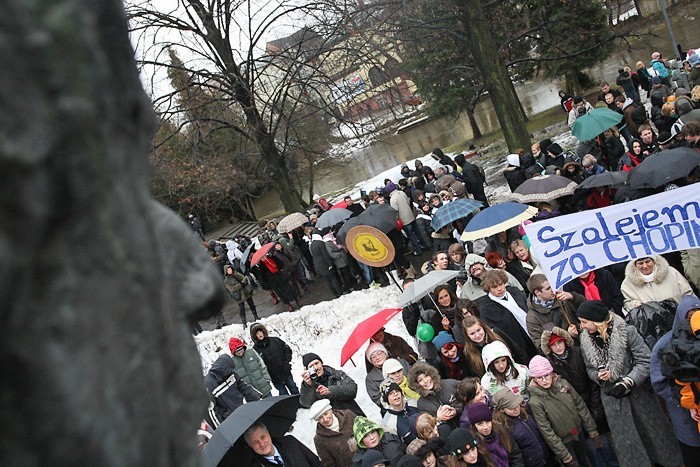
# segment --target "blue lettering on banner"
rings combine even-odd
[[[539,260],[541,266],[551,283],[558,289],[569,281],[586,272],[608,265],[655,254],[661,254],[684,249],[700,247],[700,189],[693,185],[638,200],[591,211],[557,217],[524,226],[532,244],[532,251]],[[684,199],[684,204],[678,203],[678,199]]]

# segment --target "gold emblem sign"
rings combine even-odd
[[[345,242],[349,252],[356,260],[364,264],[374,267],[382,267],[391,263],[395,256],[395,250],[393,245],[387,236],[382,232],[374,227],[366,226],[356,226],[349,230]]]

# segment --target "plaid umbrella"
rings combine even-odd
[[[466,217],[470,214],[480,209],[483,205],[483,203],[469,198],[459,198],[448,203],[439,208],[432,217],[431,223],[431,227],[436,231],[456,220]]]
[[[295,212],[283,218],[278,224],[277,228],[279,233],[285,233],[290,232],[296,228],[302,226],[308,222],[308,218],[304,215],[298,212]]]
[[[516,201],[522,203],[528,203],[547,202],[563,196],[572,195],[578,186],[575,182],[565,177],[556,175],[541,175],[529,179],[524,182],[512,193],[511,198]]]

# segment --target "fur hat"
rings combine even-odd
[[[377,351],[381,351],[388,355],[388,351],[386,349],[381,343],[375,342],[371,342],[367,348],[366,351],[366,357],[367,361],[371,361],[370,358],[373,353]]]
[[[397,359],[391,358],[385,361],[382,367],[382,372],[384,379],[391,373],[393,373],[403,369],[403,367]]]
[[[553,368],[550,362],[546,358],[539,355],[535,355],[531,360],[528,367],[529,368],[530,376],[533,378],[544,376],[553,373]]]
[[[454,456],[460,457],[478,445],[478,443],[474,436],[467,430],[463,428],[457,428],[450,433],[449,438],[449,445],[451,453]]]
[[[318,421],[321,415],[332,408],[331,404],[329,400],[324,398],[316,401],[312,404],[309,410],[309,416],[310,420]]]
[[[322,359],[316,354],[314,353],[308,353],[302,356],[302,361],[304,368],[307,368],[309,364],[313,361],[317,359],[323,363]]]
[[[494,410],[509,409],[513,409],[519,406],[521,406],[524,400],[522,396],[518,394],[513,393],[512,389],[506,388],[502,388],[495,393],[492,400],[493,402]]]
[[[484,421],[492,421],[492,410],[487,404],[480,402],[473,404],[469,405],[467,409],[468,418],[471,424],[474,425],[477,423]]]
[[[579,318],[583,318],[595,322],[604,322],[608,317],[610,312],[608,306],[601,301],[597,300],[586,300],[578,308],[576,313]]]
[[[435,347],[438,351],[446,344],[450,343],[454,343],[455,341],[451,334],[446,331],[441,331],[433,338],[432,342]]]

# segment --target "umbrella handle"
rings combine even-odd
[[[382,267],[382,271],[391,278],[392,282],[396,285],[401,292],[403,292],[403,289],[398,283],[393,275],[390,270],[387,269],[387,267]]]
[[[562,314],[570,327],[573,324],[568,315],[568,308],[566,304],[564,302],[557,298],[557,302],[561,308],[563,312]]]
[[[349,360],[353,365],[354,367],[358,367],[357,366],[351,356],[349,359]]]
[[[429,292],[428,295],[432,302],[435,306],[435,310],[439,313],[442,318],[445,318],[446,316],[440,309],[438,305],[435,301],[432,295],[433,294]]]

